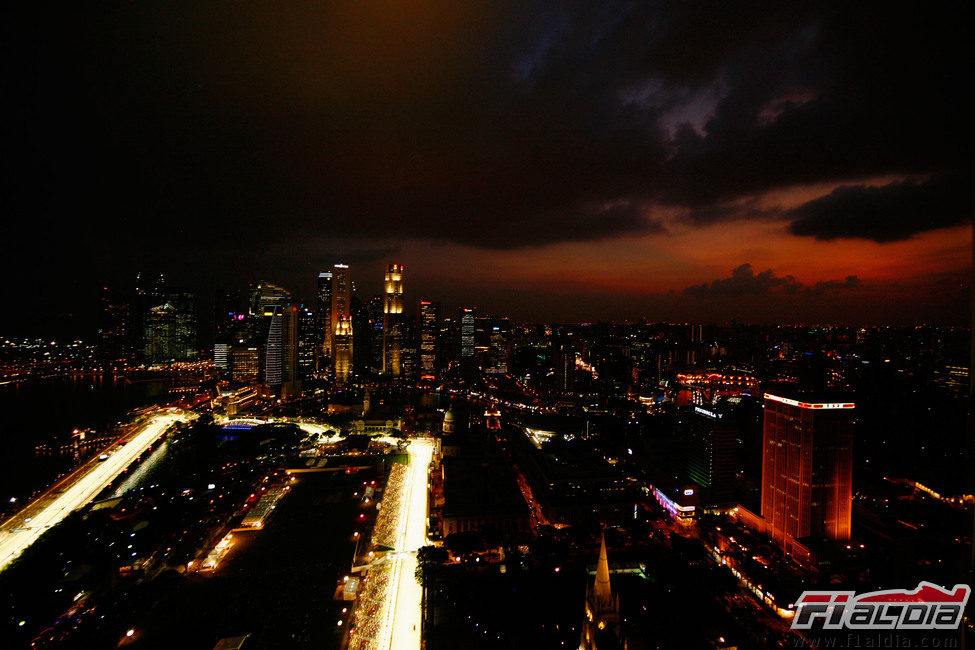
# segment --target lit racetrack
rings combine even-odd
[[[43,494],[0,527],[0,571],[40,537],[46,530],[60,522],[72,512],[86,504],[114,480],[119,474],[156,441],[175,422],[188,419],[181,415],[170,412],[162,412],[154,416],[143,428],[126,437],[127,443],[118,447],[103,461],[93,460],[77,471],[74,475]]]
[[[416,551],[426,543],[428,507],[428,470],[434,450],[434,440],[421,438],[410,440],[408,466],[395,466],[387,483],[387,493],[383,498],[380,520],[388,513],[395,513],[395,519],[386,523],[377,520],[373,542],[393,549],[382,558],[373,563],[367,572],[365,590],[359,594],[355,628],[348,647],[355,650],[418,650],[421,646],[422,590],[415,578],[416,563]]]
[[[409,472],[404,489],[406,493],[402,510],[400,526],[395,555],[392,561],[392,582],[390,591],[391,609],[387,616],[383,639],[388,635],[389,643],[380,647],[401,650],[418,650],[421,646],[422,589],[415,578],[416,562],[416,551],[426,543],[428,508],[428,469],[433,455],[433,442],[428,439],[414,439],[409,446]]]

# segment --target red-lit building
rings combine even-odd
[[[761,511],[767,534],[787,552],[806,553],[808,547],[799,540],[822,541],[846,540],[850,538],[852,506],[852,450],[855,406],[853,402],[809,397],[801,394],[788,397],[765,393]]]

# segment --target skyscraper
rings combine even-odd
[[[352,287],[350,270],[347,264],[334,264],[332,272],[331,307],[329,316],[330,320],[330,333],[333,337],[339,322],[342,318],[349,319],[351,315],[351,295]]]
[[[576,352],[571,339],[566,338],[560,342],[556,342],[556,352],[553,356],[553,360],[555,364],[555,374],[557,381],[557,390],[561,392],[569,393],[573,391],[575,386]]]
[[[265,384],[273,389],[279,389],[283,381],[283,319],[281,314],[278,310],[270,316],[269,326],[265,346]]]
[[[197,355],[197,321],[194,294],[187,292],[172,292],[166,295],[163,303],[150,308],[145,318],[145,357],[151,363],[162,363],[195,359]]]
[[[98,325],[98,344],[100,356],[106,359],[118,359],[129,355],[130,349],[130,306],[128,302],[119,299],[108,287],[104,287],[101,295]]]
[[[689,438],[688,473],[690,480],[702,488],[703,498],[710,503],[726,503],[732,499],[736,466],[737,427],[730,414],[711,408],[695,406],[689,415]]]
[[[251,316],[262,317],[269,317],[274,314],[277,308],[286,306],[292,302],[292,297],[289,291],[269,282],[263,281],[250,287],[249,311]]]
[[[397,264],[389,264],[384,280],[383,313],[383,373],[389,375],[398,377],[401,373],[401,353],[403,341],[403,284],[404,266]]]
[[[316,368],[316,361],[321,350],[321,336],[320,321],[317,313],[309,309],[304,304],[297,308],[298,345],[297,358],[298,371],[296,376],[303,380],[311,379],[314,375]]]
[[[435,377],[437,361],[440,307],[438,303],[422,300],[419,303],[420,349],[420,375],[427,377]]]
[[[338,321],[334,335],[333,349],[335,373],[335,381],[339,384],[346,384],[351,376],[353,357],[353,327],[351,317],[341,317]]]
[[[808,538],[816,541],[849,539],[851,532],[852,494],[852,451],[855,404],[844,400],[796,393],[788,397],[777,394],[765,393],[761,513],[770,536],[788,552],[796,551],[798,541]]]
[[[476,320],[476,309],[472,308],[461,308],[459,316],[460,328],[460,355],[462,363],[469,363],[473,361],[475,350]]]
[[[351,308],[352,284],[350,270],[347,264],[334,264],[332,272],[332,286],[330,319],[331,325],[330,330],[333,365],[337,381],[344,383],[347,379],[351,371],[353,346],[352,340],[353,330]],[[339,345],[341,341],[343,358],[339,360]],[[340,380],[340,370],[344,378]],[[339,336],[343,337],[340,342]]]
[[[331,353],[332,328],[331,319],[333,274],[330,270],[318,273],[316,312],[316,324],[318,331],[318,340],[321,356],[330,357]]]
[[[383,306],[384,298],[377,294],[369,300],[365,307],[368,324],[367,336],[369,341],[369,367],[375,372],[381,372],[383,365]]]
[[[287,306],[275,307],[268,321],[268,330],[265,349],[265,384],[286,397],[300,391],[299,362],[299,316],[297,307]]]

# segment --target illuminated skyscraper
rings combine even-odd
[[[331,306],[329,315],[330,325],[329,330],[330,336],[333,338],[341,319],[351,319],[351,301],[352,285],[349,265],[341,264],[334,264],[332,272],[331,299]],[[334,337],[333,339],[330,347],[334,347]]]
[[[383,373],[393,376],[398,376],[402,373],[401,362],[401,353],[403,342],[403,283],[404,267],[399,264],[390,264],[384,277],[383,314]]]
[[[234,381],[249,384],[255,384],[259,382],[260,372],[260,350],[257,346],[236,345],[231,348],[231,376]]]
[[[270,317],[269,327],[265,347],[265,384],[273,388],[281,387],[282,379],[282,370],[283,326],[281,314],[277,312]]]
[[[434,377],[436,373],[437,356],[438,352],[439,316],[439,304],[434,302],[420,300],[419,305],[420,349],[420,374],[429,377]]]
[[[298,370],[298,309],[290,306],[273,307],[273,312],[268,318],[268,328],[265,349],[265,384],[285,397],[298,392],[300,385]]]
[[[351,317],[341,317],[338,322],[333,337],[333,350],[335,374],[335,381],[340,384],[347,383],[351,374],[353,357],[353,327]]]
[[[460,325],[460,355],[462,363],[473,362],[475,350],[476,320],[476,309],[470,308],[461,308],[459,317]]]
[[[576,352],[571,339],[566,339],[555,344],[556,352],[553,356],[555,368],[555,374],[557,381],[557,390],[568,393],[572,392],[575,387]]]
[[[703,498],[710,503],[726,503],[732,500],[736,467],[737,427],[729,412],[720,411],[709,407],[695,406],[688,416],[688,435],[689,439],[688,460],[688,474],[690,479],[702,488]]]
[[[275,313],[276,308],[284,307],[292,302],[292,296],[286,289],[268,282],[264,281],[250,287],[250,299],[249,309],[250,315],[258,317],[269,317]]]
[[[316,369],[316,360],[320,351],[321,340],[318,315],[303,305],[297,308],[297,316],[298,336],[297,353],[298,379],[309,379],[313,377]]]
[[[322,354],[327,357],[331,355],[331,343],[332,323],[331,319],[333,275],[332,271],[325,271],[318,274],[316,313],[316,326],[318,330],[318,343]]]
[[[826,400],[800,393],[787,397],[766,392],[764,421],[761,513],[770,536],[788,552],[793,552],[798,540],[844,540],[850,538],[852,505],[852,453],[855,404],[837,399]]]
[[[162,363],[195,359],[197,355],[197,322],[194,295],[187,292],[171,292],[165,296],[165,301],[161,304],[151,308],[145,318],[145,357],[152,363]]]

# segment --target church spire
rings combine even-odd
[[[594,598],[597,611],[602,612],[614,610],[614,600],[612,596],[608,559],[604,531],[601,536],[601,543],[594,587]]]

